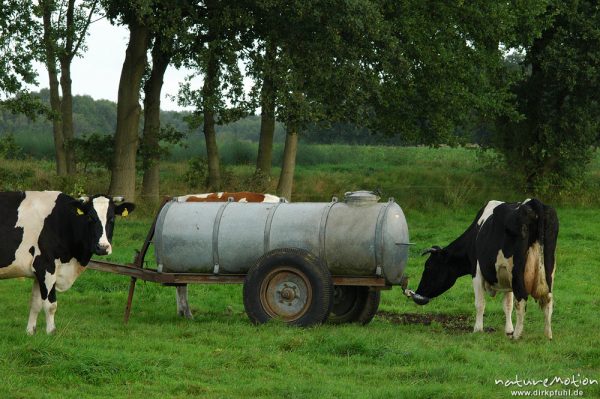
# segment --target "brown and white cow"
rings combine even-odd
[[[538,302],[544,313],[545,319],[545,335],[552,340],[551,318],[553,309],[553,295],[552,291],[555,271],[555,254],[559,225],[557,215],[555,210],[536,199],[529,199],[519,203],[506,203],[498,201],[489,201],[485,207],[481,208],[471,225],[461,236],[444,248],[436,246],[426,250],[423,254],[429,254],[417,291],[408,293],[417,304],[423,305],[451,288],[459,276],[472,275],[475,295],[476,316],[474,332],[483,331],[483,318],[485,306],[485,291],[494,297],[497,292],[504,292],[505,334],[517,340],[522,334],[527,299],[529,295]],[[512,318],[513,296],[517,315],[516,325],[513,330]]]
[[[0,279],[26,277],[34,279],[33,284],[27,333],[35,334],[38,314],[43,307],[46,315],[46,332],[50,335],[55,329],[54,317],[57,307],[56,291],[62,292],[68,290],[83,271],[93,255],[109,255],[112,251],[112,239],[115,215],[125,215],[133,211],[135,204],[127,203],[115,204],[113,198],[101,195],[78,200],[57,191],[0,192]]]
[[[275,203],[280,201],[280,197],[269,194],[265,194],[250,192],[217,192],[215,193],[193,194],[177,197],[177,202],[224,202],[232,198],[234,202]]]
[[[192,194],[183,196],[175,198],[179,202],[223,202],[227,201],[231,198],[234,202],[263,203],[276,203],[282,200],[280,197],[274,195],[249,192],[218,192],[214,193]],[[189,306],[187,285],[179,285],[176,287],[177,297],[177,309],[178,315],[188,318],[192,318],[193,317]]]

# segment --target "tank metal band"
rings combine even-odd
[[[395,202],[393,198],[389,198],[388,202],[380,209],[378,216],[376,225],[374,245],[375,251],[374,250],[375,255],[376,275],[380,277],[383,273],[382,267],[384,247],[383,232],[383,224],[386,219],[387,213],[389,209],[391,204]]]
[[[270,239],[271,227],[273,219],[275,212],[280,205],[285,202],[287,202],[285,200],[281,200],[275,204],[269,211],[265,225],[264,238],[264,253],[265,253],[269,252],[270,248]]]
[[[338,197],[333,197],[331,202],[323,209],[320,221],[319,234],[319,257],[326,267],[327,263],[325,247],[325,240],[327,221],[331,210],[334,205],[338,203]]]
[[[222,216],[227,206],[234,201],[233,198],[228,198],[227,202],[224,202],[219,209],[217,213],[213,227],[213,237],[212,241],[213,257],[213,266],[214,264],[213,274],[218,275],[220,266],[219,265],[218,241],[219,229]]]

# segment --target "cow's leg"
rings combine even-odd
[[[541,297],[539,301],[541,307],[544,313],[545,325],[544,330],[545,334],[548,339],[552,340],[552,336],[551,321],[553,310],[553,295],[551,291],[549,293]],[[550,291],[552,289],[554,277],[556,269],[556,265],[554,262],[552,269],[546,268],[546,277],[548,286]],[[550,257],[548,258],[548,262],[553,261],[554,253],[552,252]],[[554,247],[550,248],[553,250]]]
[[[43,307],[45,312],[46,320],[46,330],[47,334],[52,334],[56,330],[54,319],[55,314],[57,309],[56,286],[56,275],[54,274],[47,273],[45,281],[45,284],[48,294],[47,298],[43,302]]]
[[[545,335],[548,339],[552,340],[552,336],[551,321],[553,309],[553,293],[549,293],[540,299],[540,305],[544,313],[545,324],[544,329]]]
[[[30,335],[34,335],[36,331],[37,321],[38,315],[42,308],[43,301],[40,293],[40,289],[38,281],[34,278],[31,297],[30,304],[30,310],[28,323],[26,332]]]
[[[474,329],[474,332],[479,332],[483,331],[483,317],[485,309],[485,292],[484,283],[479,266],[478,264],[476,275],[473,279],[473,285],[475,296],[476,317]]]
[[[524,326],[524,320],[526,309],[527,299],[516,299],[515,302],[516,313],[517,317],[515,329],[512,338],[516,340],[520,338],[522,334]]]
[[[514,330],[512,321],[512,317],[513,303],[514,297],[513,293],[509,291],[505,293],[503,301],[503,307],[505,315],[505,333],[509,336],[513,335]]]
[[[193,317],[189,306],[188,297],[188,289],[187,285],[180,285],[176,286],[177,305],[177,309],[178,315],[184,317],[188,319],[192,319]]]
[[[55,331],[54,316],[57,307],[56,298],[56,270],[54,262],[50,262],[38,256],[33,263],[34,275],[39,287],[39,290],[43,308],[46,316],[46,331],[48,335]]]

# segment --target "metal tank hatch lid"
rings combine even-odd
[[[344,196],[344,201],[350,205],[359,205],[372,204],[376,203],[380,200],[380,196],[379,196],[373,191],[360,190],[358,191],[346,192]]]

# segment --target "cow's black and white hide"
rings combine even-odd
[[[51,334],[55,329],[54,317],[57,307],[56,291],[62,292],[68,290],[83,271],[93,255],[109,255],[112,251],[112,239],[115,215],[126,215],[134,210],[134,205],[130,203],[115,204],[113,198],[101,195],[76,199],[57,191],[0,192],[0,279],[26,277],[34,279],[27,332],[32,335],[36,332],[37,316],[43,307],[46,315],[46,331]]]
[[[529,199],[520,203],[506,203],[498,201],[491,201],[479,211],[475,219],[467,230],[457,239],[444,248],[433,247],[423,252],[430,254],[425,266],[419,286],[411,296],[415,302],[422,305],[428,303],[430,299],[443,293],[453,286],[457,278],[470,274],[473,278],[473,286],[475,294],[476,316],[474,331],[482,331],[486,290],[492,297],[498,292],[504,292],[503,306],[506,318],[505,333],[517,340],[522,334],[527,297],[531,295],[540,305],[545,315],[545,335],[552,340],[551,320],[553,305],[553,296],[552,291],[555,269],[555,253],[559,224],[555,210],[536,199]],[[516,308],[517,321],[513,330],[512,317],[513,300]]]

